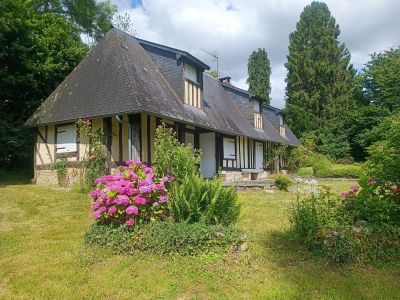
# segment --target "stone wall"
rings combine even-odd
[[[229,171],[223,170],[225,171],[221,171],[221,178],[223,182],[247,181],[254,180],[266,180],[269,173],[266,171],[259,172],[259,173],[255,172],[253,173],[249,171]]]
[[[79,182],[80,173],[80,169],[76,168],[68,168],[67,171],[67,175],[65,179],[65,182],[59,184],[59,182],[56,171],[54,170],[36,170],[36,176],[35,180],[37,185],[48,186],[58,186],[63,185],[67,187],[71,186],[74,182]]]

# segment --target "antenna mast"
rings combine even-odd
[[[217,70],[218,77],[220,73],[219,72],[219,58],[214,50],[214,53],[212,53],[204,49],[201,49],[202,51],[215,58],[216,60],[217,66],[216,70]]]

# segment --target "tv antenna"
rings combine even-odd
[[[220,72],[219,74],[219,57],[217,55],[215,51],[213,52],[215,53],[212,53],[202,48],[201,50],[211,56],[215,58],[216,60],[217,68],[216,68],[218,76],[219,76]]]

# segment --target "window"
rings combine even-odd
[[[283,117],[282,115],[278,115],[280,128],[280,134],[281,136],[285,136],[286,135],[285,126],[283,121]]]
[[[198,73],[197,69],[190,65],[185,63],[184,66],[184,103],[197,108],[202,109],[203,105],[202,100],[202,93],[201,86],[198,81]]]
[[[188,64],[184,64],[184,78],[188,79],[193,82],[198,83],[197,70],[197,69],[192,66]]]
[[[70,125],[60,126],[56,126],[57,133],[56,134],[56,143],[57,141],[56,149],[56,154],[65,153],[77,152],[76,129],[77,131],[75,123]]]
[[[236,153],[235,148],[236,142],[235,144],[235,139],[233,138],[224,137],[223,140],[223,153],[224,159],[232,160],[236,160]]]
[[[254,110],[256,113],[260,113],[261,109],[260,108],[260,102],[258,100],[254,100]]]
[[[263,125],[261,124],[263,124],[262,117],[261,113],[259,113],[255,112],[254,115],[254,124],[255,128],[259,129],[263,129]]]

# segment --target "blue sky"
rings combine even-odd
[[[247,60],[253,49],[264,48],[268,51],[272,69],[271,80],[272,88],[271,92],[272,104],[278,107],[284,107],[285,83],[286,70],[284,66],[286,58],[290,33],[295,30],[296,23],[304,6],[312,2],[305,0],[188,0],[183,1],[157,0],[110,0],[118,5],[120,14],[128,13],[131,17],[137,34],[141,38],[186,50],[214,68],[216,67],[214,59],[201,50],[202,49],[217,53],[220,58],[219,63],[221,74],[231,76],[235,85],[247,89],[245,82],[247,77]],[[341,31],[340,40],[344,42],[352,55],[352,63],[357,69],[361,69],[368,60],[371,53],[381,51],[391,47],[400,46],[400,0],[327,0],[326,2],[340,27]]]

